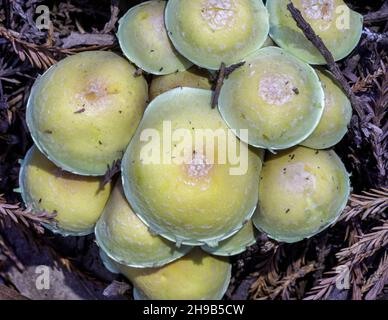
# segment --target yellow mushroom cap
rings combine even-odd
[[[215,244],[237,232],[253,213],[257,203],[258,178],[261,167],[261,160],[258,154],[253,151],[244,143],[239,141],[227,127],[216,109],[210,107],[212,92],[207,90],[190,88],[177,88],[160,95],[151,102],[146,111],[141,123],[124,156],[122,163],[122,175],[125,194],[134,211],[151,230],[172,241],[190,245]],[[200,141],[204,144],[198,147]],[[223,199],[227,195],[227,202]]]
[[[300,10],[303,16],[317,34],[323,41],[336,60],[340,60],[348,55],[357,45],[361,37],[363,25],[363,17],[358,13],[350,9],[343,0],[294,0],[293,3],[296,8]],[[326,64],[325,59],[316,48],[304,35],[297,25],[287,7],[289,0],[267,0],[266,6],[268,10],[270,18],[270,36],[280,47],[306,62],[312,64]]]
[[[160,75],[173,73],[177,71],[182,71],[190,67],[193,64],[181,56],[175,49],[171,43],[166,31],[164,21],[164,13],[166,5],[166,1],[158,1],[154,0],[144,2],[131,8],[119,21],[118,36],[121,48],[128,59],[147,72]]]
[[[251,220],[249,220],[237,233],[230,237],[222,241],[215,247],[205,246],[207,245],[201,247],[203,250],[211,254],[219,256],[230,256],[239,254],[243,252],[250,246],[256,243],[256,239],[257,233],[256,229],[255,229]]]
[[[349,176],[343,164],[334,151],[318,150],[302,147],[296,147],[291,149],[280,152],[276,155],[270,155],[264,163],[259,184],[259,204],[252,219],[255,226],[276,240],[287,242],[295,242],[313,236],[335,222],[348,200],[350,189]]]
[[[191,69],[181,72],[172,73],[172,74],[154,77],[151,83],[149,92],[150,100],[152,100],[159,95],[174,88],[183,87],[206,89],[210,90],[212,86],[209,77],[209,73],[199,69],[193,67]]]
[[[179,258],[188,252],[192,248],[187,246],[176,247],[175,244],[151,233],[148,228],[136,215],[132,210],[124,195],[121,183],[122,182],[118,180],[105,207],[103,213],[96,226],[95,231],[97,244],[102,248],[109,257],[122,264],[134,267],[154,267],[163,265]]]
[[[111,189],[111,183],[107,184],[103,189],[99,189],[102,178],[79,176],[62,170],[56,166],[51,162],[34,146],[28,152],[22,164],[20,172],[19,181],[22,197],[26,206],[31,206],[34,211],[56,212],[56,225],[45,225],[53,231],[61,233],[63,235],[85,235],[93,232],[95,224],[99,218],[109,197]]]
[[[198,248],[192,250],[189,254],[177,260],[159,268],[133,268],[121,265],[114,264],[115,268],[132,282],[137,291],[137,296],[144,299],[155,300],[220,300],[225,293],[229,284],[231,276],[231,265],[227,259],[213,256],[208,254]]]
[[[313,68],[277,47],[266,47],[257,51],[246,59],[246,63],[231,74],[225,81],[221,90],[218,104],[221,115],[231,129],[235,130],[248,129],[249,133],[248,139],[241,137],[240,138],[251,145],[272,150],[289,148],[305,140],[314,130],[322,117],[324,106],[324,93],[318,77]]]
[[[195,64],[204,68],[215,70],[219,68],[222,62],[229,66],[242,60],[248,55],[261,47],[266,39],[269,30],[268,15],[267,11],[261,0],[169,0],[166,9],[166,26],[171,40],[180,53]]]
[[[339,142],[345,135],[352,116],[352,107],[350,101],[329,72],[317,70],[316,71],[321,81],[325,96],[325,108],[321,119],[318,125],[312,134],[304,141],[300,144],[308,147],[318,149],[325,149],[333,146]]]
[[[50,160],[63,169],[80,175],[103,175],[106,171],[108,165],[121,158],[142,116],[148,97],[148,87],[144,77],[134,77],[135,68],[125,59],[111,52],[102,52],[93,51],[80,53],[68,57],[53,66],[37,79],[34,85],[27,105],[26,120],[35,144]]]

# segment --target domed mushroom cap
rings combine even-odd
[[[248,139],[240,136],[241,139],[253,146],[269,149],[284,149],[294,146],[306,139],[313,131],[320,121],[324,107],[324,93],[318,77],[314,70],[305,63],[288,54],[282,49],[275,47],[265,47],[246,59],[246,63],[231,74],[225,81],[221,90],[218,104],[221,115],[229,126],[239,135],[238,130],[249,129]]]
[[[261,167],[261,158],[244,143],[239,141],[227,127],[216,109],[212,109],[210,104],[212,93],[208,90],[189,88],[177,88],[160,95],[150,103],[140,125],[125,154],[122,163],[122,173],[124,190],[127,198],[135,212],[152,231],[170,240],[189,245],[215,244],[237,232],[242,226],[245,220],[249,219],[257,204],[258,177]],[[227,201],[223,200],[227,194]]]
[[[231,276],[231,265],[227,259],[212,256],[199,249],[194,249],[187,255],[171,263],[159,268],[133,268],[115,264],[116,269],[131,281],[135,288],[135,298],[154,300],[220,300],[225,293],[229,284]]]
[[[203,70],[194,67],[188,70],[167,75],[159,76],[154,77],[151,83],[149,92],[150,100],[152,100],[159,95],[167,91],[180,87],[186,87],[204,89],[210,90],[212,86],[209,77],[209,73]]]
[[[142,268],[147,267],[155,267],[164,265],[181,257],[187,253],[191,248],[187,246],[176,247],[174,243],[160,237],[152,234],[146,225],[135,215],[126,199],[122,188],[121,181],[118,181],[115,186],[100,218],[95,229],[96,240],[98,245],[102,248],[109,257],[121,264],[129,266]]]
[[[317,35],[321,38],[333,56],[336,61],[340,60],[350,54],[353,49],[357,46],[361,37],[363,24],[363,16],[350,9],[343,0],[295,0],[293,3],[313,29]],[[304,35],[297,25],[287,8],[289,0],[267,0],[266,6],[268,10],[270,18],[270,36],[280,47],[310,64],[326,64],[325,59],[310,41]]]
[[[120,20],[117,34],[121,48],[126,57],[142,69],[149,73],[159,75],[169,74],[178,71],[182,71],[190,67],[193,64],[180,55],[173,46],[167,34],[164,21],[164,14],[166,5],[166,1],[158,1],[157,0],[144,2],[131,8]]]
[[[108,165],[121,158],[142,116],[148,97],[148,86],[144,78],[134,76],[135,68],[126,60],[111,52],[102,52],[92,51],[79,53],[68,57],[53,66],[37,79],[34,85],[27,105],[26,118],[33,140],[37,146],[50,160],[63,169],[73,173],[84,175],[104,175]]]
[[[315,235],[334,223],[346,205],[350,191],[350,185],[349,176],[343,164],[334,151],[315,150],[303,147],[296,147],[285,151],[280,152],[276,155],[270,155],[264,163],[260,178],[259,191],[259,204],[252,219],[255,226],[275,240],[287,242],[295,242]]]
[[[51,162],[34,146],[28,152],[22,163],[19,178],[19,183],[23,200],[26,206],[31,206],[32,210],[38,212],[44,211],[49,212],[56,212],[55,223],[51,225],[45,224],[49,229],[64,235],[84,235],[92,233],[95,225],[100,216],[109,197],[111,189],[111,183],[107,184],[103,189],[99,188],[103,178],[79,176],[63,171]]]
[[[347,128],[351,120],[352,114],[352,107],[350,101],[329,72],[317,70],[316,71],[321,81],[325,96],[325,106],[323,115],[317,127],[311,135],[304,141],[300,144],[308,147],[318,149],[325,149],[333,146],[342,140],[347,131]]]
[[[218,70],[222,62],[229,65],[239,62],[248,55],[261,47],[266,39],[269,30],[268,15],[267,11],[261,0],[203,0],[199,1],[185,0],[170,0],[167,5],[166,12],[166,26],[171,40],[180,53],[195,64],[204,68]]]
[[[215,247],[205,246],[207,245],[201,247],[203,250],[211,254],[219,256],[230,256],[239,254],[243,252],[250,246],[256,243],[256,236],[258,232],[255,229],[251,220],[249,220],[237,233],[230,237],[222,241]]]

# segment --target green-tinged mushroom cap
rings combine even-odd
[[[363,16],[350,9],[343,0],[294,0],[293,3],[313,29],[317,35],[321,38],[329,50],[333,55],[336,61],[346,57],[357,45],[361,37],[363,24]],[[304,35],[297,25],[287,7],[289,0],[268,0],[266,4],[270,18],[270,36],[280,47],[310,64],[326,64],[325,59],[318,50]]]
[[[240,138],[251,145],[272,150],[289,148],[305,140],[314,130],[320,121],[324,108],[324,93],[318,77],[314,70],[307,64],[288,54],[282,49],[275,47],[267,47],[258,51],[247,59],[245,64],[233,72],[225,81],[221,90],[218,104],[220,112],[229,127],[236,131]],[[249,129],[248,139],[240,136],[238,131],[242,129]]]
[[[261,160],[259,155],[248,148],[246,144],[238,140],[225,124],[217,109],[212,109],[210,104],[212,92],[207,90],[190,88],[177,88],[160,95],[151,102],[146,111],[140,125],[125,154],[122,163],[122,175],[125,194],[135,212],[152,231],[170,240],[189,245],[199,245],[208,244],[213,245],[237,232],[242,226],[245,220],[249,219],[257,204],[258,177],[261,169]]]
[[[276,155],[270,155],[264,163],[259,184],[259,204],[253,218],[254,225],[260,230],[266,233],[275,240],[287,242],[295,242],[312,236],[320,232],[335,222],[347,203],[350,191],[350,185],[349,176],[343,164],[334,151],[318,150],[302,147],[296,147],[285,151],[280,152]]]
[[[239,62],[247,56],[262,46],[265,41],[269,31],[268,14],[266,9],[261,0],[170,0],[167,5],[166,12],[166,26],[171,40],[178,51],[189,60],[201,67],[214,70],[219,69],[222,62],[229,65]]]
[[[58,166],[67,171],[83,175],[104,175],[108,167],[116,160],[121,159],[124,152],[141,119],[148,97],[148,87],[144,77],[134,77],[135,68],[125,59],[111,52],[103,52],[91,51],[80,53],[67,57],[52,67],[36,80],[28,101],[26,116],[27,123],[33,139],[38,148],[52,161]]]
[[[226,258],[214,257],[196,248],[185,256],[173,262],[158,268],[133,268],[118,264],[111,260],[106,262],[109,258],[103,254],[102,257],[106,264],[111,270],[120,272],[133,283],[135,290],[134,295],[135,299],[162,300],[220,300],[224,295],[230,282],[231,274],[231,265]]]
[[[155,0],[144,2],[131,8],[120,20],[117,34],[121,49],[128,59],[147,72],[152,74],[163,75],[185,70],[193,64],[181,56],[172,45],[166,31],[164,21],[164,13],[166,5],[166,1],[161,1]]]
[[[325,149],[333,146],[339,142],[345,135],[352,116],[352,107],[350,101],[329,72],[325,71],[316,70],[319,77],[320,78],[325,95],[325,106],[323,115],[317,127],[311,135],[304,141],[300,144],[308,147],[318,149]]]
[[[258,232],[255,229],[251,220],[249,220],[236,234],[220,242],[217,247],[202,246],[203,250],[211,254],[221,256],[230,256],[239,254],[243,252],[250,246],[256,243],[256,237]]]
[[[78,236],[92,233],[95,225],[100,216],[109,197],[111,186],[109,182],[103,189],[99,188],[103,178],[79,176],[62,170],[56,166],[51,162],[34,146],[28,152],[22,163],[19,178],[19,183],[22,197],[26,206],[31,207],[34,212],[56,212],[55,224],[45,225],[48,228],[63,235],[73,235]]]
[[[209,90],[212,88],[212,84],[209,78],[209,73],[204,70],[202,70],[194,67],[190,69],[182,72],[177,72],[172,74],[154,77],[151,82],[149,92],[150,100],[152,100],[159,95],[167,91],[180,87],[185,87],[205,89]]]
[[[135,214],[128,203],[122,190],[121,181],[118,181],[115,186],[101,217],[96,225],[95,232],[97,244],[104,250],[107,255],[119,263],[129,266],[136,267],[154,267],[161,266],[179,258],[188,252],[191,248],[187,246],[176,247],[174,243],[153,234],[148,229]]]

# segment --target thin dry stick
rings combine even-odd
[[[219,70],[215,87],[211,103],[212,108],[213,108],[217,107],[220,93],[223,84],[225,79],[232,73],[237,69],[245,64],[245,61],[232,65],[228,67],[225,66],[225,63],[222,62]]]
[[[388,2],[385,2],[382,7],[378,11],[369,13],[368,14],[364,16],[364,22],[369,24],[371,23],[387,21],[388,19]]]
[[[325,59],[327,63],[329,69],[341,85],[352,104],[360,119],[360,120],[364,119],[365,115],[358,98],[354,94],[349,84],[345,78],[337,64],[335,62],[333,56],[326,46],[322,40],[315,32],[308,22],[304,18],[299,10],[290,2],[287,7],[295,21],[297,25],[302,31],[306,37],[319,51]]]
[[[218,101],[221,89],[222,86],[225,78],[225,64],[222,62],[220,67],[216,83],[214,92],[213,94],[211,103],[211,107],[214,108],[218,105]]]
[[[115,175],[121,171],[121,160],[117,159],[119,160],[114,160],[111,166],[109,165],[107,166],[107,170],[104,175],[103,179],[100,184],[100,190],[103,190],[105,186],[106,185],[112,181]]]
[[[117,0],[111,0],[111,7],[110,5],[111,12],[111,16],[110,20],[106,23],[102,32],[104,33],[108,33],[112,31],[114,29],[115,25],[118,20],[119,11],[119,1]]]

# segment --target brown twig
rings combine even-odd
[[[221,89],[222,86],[225,78],[225,64],[222,62],[219,70],[212,98],[211,103],[211,107],[213,108],[217,107],[218,103],[218,101]]]
[[[245,64],[245,61],[226,67],[225,63],[222,62],[217,76],[213,94],[211,103],[211,107],[213,108],[217,107],[220,93],[223,84],[225,79],[232,73],[237,69]]]
[[[111,15],[110,20],[106,23],[102,32],[104,33],[108,33],[112,31],[114,29],[115,25],[118,20],[119,10],[119,0],[111,0],[111,5],[110,7],[111,11]]]
[[[144,70],[140,68],[137,68],[134,73],[133,76],[135,77],[139,77],[143,75],[144,74]]]
[[[105,186],[106,185],[111,182],[115,175],[120,172],[121,168],[121,160],[114,160],[111,166],[109,164],[107,170],[100,184],[100,190],[102,190]]]
[[[301,30],[309,41],[317,48],[326,61],[329,69],[337,80],[341,85],[344,91],[350,100],[361,121],[363,121],[365,114],[362,108],[358,98],[354,94],[351,87],[342,73],[340,69],[336,63],[333,56],[326,46],[322,40],[315,32],[311,26],[304,18],[299,10],[290,2],[287,7],[295,21],[297,25]]]
[[[388,2],[385,2],[382,7],[378,11],[369,13],[364,16],[364,22],[368,24],[379,22],[386,21],[388,20]]]

